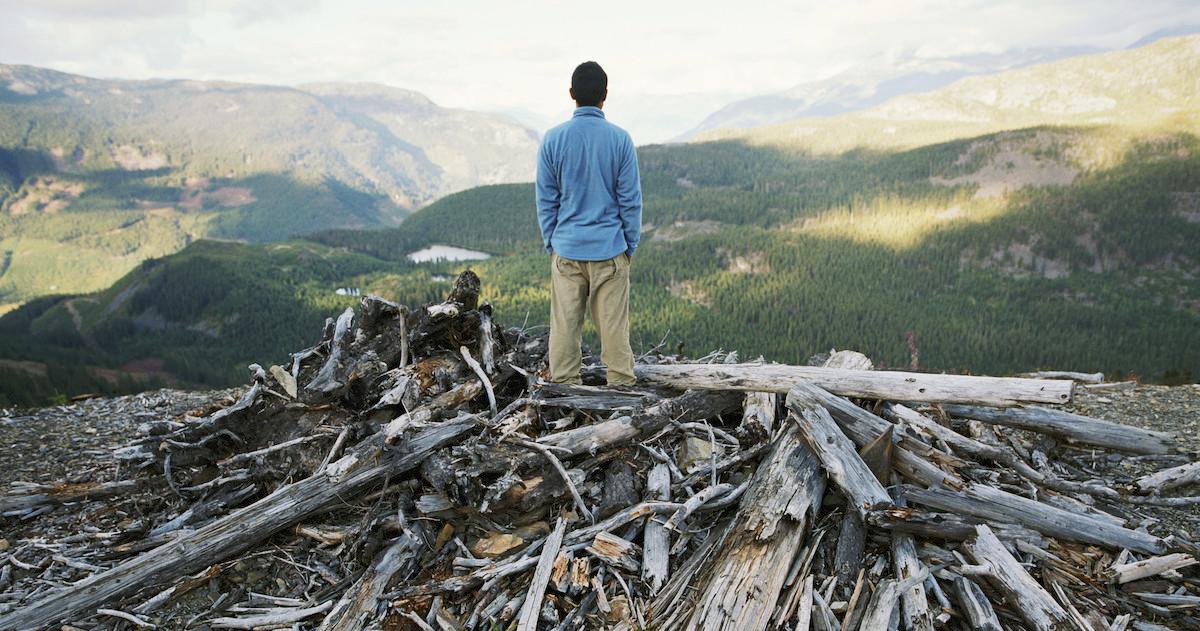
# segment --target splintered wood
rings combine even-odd
[[[445,302],[413,310],[372,296],[327,322],[321,342],[268,369],[253,364],[249,386],[222,405],[180,417],[149,419],[112,455],[116,478],[94,483],[18,483],[0,501],[5,524],[41,534],[0,539],[0,630],[72,627],[517,630],[551,629],[818,630],[1200,629],[1200,560],[1188,534],[1146,517],[1146,506],[1194,506],[1200,469],[1177,449],[1173,437],[1042,406],[1070,401],[1073,382],[879,371],[861,354],[841,350],[822,367],[740,363],[724,352],[691,361],[651,351],[638,363],[636,388],[607,388],[592,356],[582,386],[545,383],[546,337],[496,325],[500,315],[479,301],[480,280],[469,271],[459,276]],[[1088,464],[1118,452],[1158,465],[1106,478]],[[90,521],[75,531],[55,524],[74,515]]]

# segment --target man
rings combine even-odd
[[[536,203],[543,242],[551,258],[551,322],[549,348],[550,381],[581,384],[581,330],[588,303],[599,335],[609,385],[632,385],[635,381],[628,320],[629,268],[640,238],[642,203],[635,147],[628,133],[607,121],[602,110],[607,96],[607,75],[597,63],[590,60],[578,66],[573,73],[569,93],[577,105],[571,120],[548,131],[539,150],[536,184]]]

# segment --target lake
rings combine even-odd
[[[490,258],[491,254],[453,246],[435,244],[406,255],[408,259],[417,262],[456,261],[483,260]]]

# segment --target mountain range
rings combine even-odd
[[[43,294],[94,291],[106,287],[146,258],[168,254],[201,237],[268,242],[322,229],[397,225],[407,214],[444,195],[477,185],[529,180],[538,133],[507,118],[489,114],[443,108],[416,92],[372,84],[325,84],[290,87],[184,80],[131,81],[94,79],[26,66],[0,66],[0,253],[0,304],[15,304]]]
[[[1097,54],[1105,50],[1091,46],[1062,46],[1007,50],[1002,52],[944,56],[930,56],[911,51],[894,51],[856,65],[824,79],[802,83],[781,92],[756,96],[731,102],[709,115],[691,130],[677,137],[676,141],[692,140],[716,129],[744,129],[780,123],[793,119],[831,116],[868,109],[896,97],[933,91],[970,76],[988,75],[1069,58]],[[1182,25],[1146,34],[1130,45],[1130,49],[1142,47],[1165,38],[1182,36],[1200,32],[1200,25]]]
[[[697,142],[639,148],[645,203],[645,235],[632,269],[632,331],[636,350],[647,350],[665,337],[701,354],[717,347],[795,364],[832,347],[860,349],[880,365],[932,370],[1007,373],[1043,368],[1095,371],[1165,382],[1191,381],[1200,373],[1200,93],[1200,35],[1165,39],[1137,49],[1082,56],[984,76],[967,77],[932,92],[896,97],[860,112],[798,119],[761,127],[708,132]],[[327,230],[279,243],[193,242],[178,253],[145,261],[105,290],[76,296],[38,297],[0,319],[0,398],[23,403],[87,391],[111,392],[156,384],[223,385],[243,382],[246,363],[286,362],[286,353],[311,343],[325,319],[354,302],[354,293],[376,293],[409,305],[436,300],[453,273],[469,265],[477,271],[502,324],[541,327],[548,312],[548,271],[531,208],[531,183],[479,186],[443,197],[390,228]],[[416,263],[406,255],[435,243],[489,252],[492,258],[468,263]]]

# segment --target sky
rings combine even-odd
[[[917,60],[1055,46],[1121,48],[1156,30],[1200,23],[1198,0],[1009,0],[1002,1],[898,0],[780,2],[688,0],[585,2],[514,0],[263,0],[256,2],[217,0],[0,0],[0,63],[29,64],[101,78],[191,78],[291,85],[329,81],[369,81],[417,90],[444,106],[510,113],[541,129],[568,116],[573,106],[567,95],[571,70],[582,60],[598,60],[609,74],[608,118],[630,130],[638,144],[662,141],[686,131],[711,112],[736,99],[775,92],[885,59],[903,57]]]

